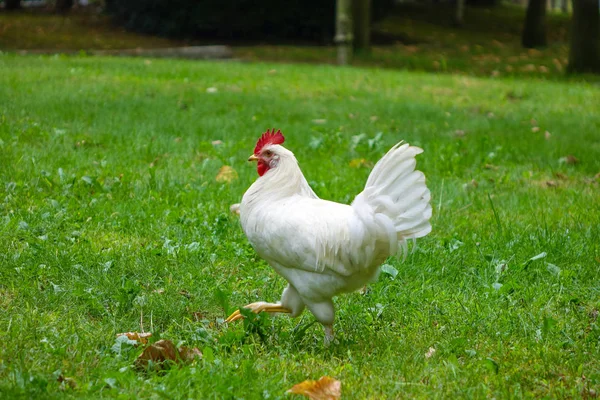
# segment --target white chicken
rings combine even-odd
[[[307,183],[292,152],[280,145],[285,141],[281,131],[267,130],[258,141],[249,161],[257,161],[258,178],[244,194],[240,208],[241,225],[247,237],[259,256],[268,262],[288,283],[278,303],[257,302],[244,306],[254,312],[288,313],[293,317],[300,315],[306,306],[324,327],[326,345],[333,339],[334,306],[331,298],[341,293],[355,291],[376,278],[380,266],[388,257],[407,250],[407,240],[425,236],[431,231],[430,218],[432,214],[430,195],[423,173],[415,170],[415,156],[423,150],[401,142],[393,147],[375,166],[369,176],[364,190],[348,205],[319,199]],[[229,322],[244,318],[238,309],[225,320]]]

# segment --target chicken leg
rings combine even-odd
[[[255,302],[242,307],[248,309],[257,314],[261,312],[278,313],[292,313],[292,310],[282,306],[283,305],[275,303],[259,302]],[[224,321],[228,323],[244,318],[239,309],[238,309],[229,316],[229,317]]]

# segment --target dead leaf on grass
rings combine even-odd
[[[240,203],[235,203],[230,206],[230,212],[237,215],[240,215]]]
[[[537,70],[535,65],[533,64],[528,64],[524,66],[519,69],[523,72],[534,72]]]
[[[142,344],[146,344],[148,342],[148,338],[152,336],[152,333],[148,332],[143,333],[133,332],[127,332],[125,333],[118,333],[115,337],[125,336],[130,340],[132,340]]]
[[[217,182],[222,183],[229,183],[237,179],[238,175],[236,171],[230,166],[224,165],[219,170],[215,178]]]
[[[434,347],[430,347],[425,355],[425,358],[430,358],[435,354],[436,350]]]
[[[62,374],[58,376],[57,380],[61,385],[61,389],[66,389],[67,387],[72,389],[76,389],[77,388],[77,384],[75,380],[74,379],[69,377],[64,377]]]
[[[549,140],[551,136],[551,133],[549,131],[545,131],[544,136],[546,140]]]
[[[554,181],[552,180],[548,180],[550,181],[546,181],[546,185],[549,187],[556,187],[557,185],[558,184]]]
[[[555,172],[554,175],[557,178],[563,180],[567,180],[568,178],[568,176],[560,172]]]
[[[341,396],[341,382],[328,376],[323,376],[318,381],[308,380],[295,385],[286,392],[289,393],[303,395],[313,400],[338,400]]]
[[[531,129],[532,133],[533,131],[534,133],[539,131],[540,129],[539,127],[535,126],[536,127],[532,127]]]
[[[577,158],[573,155],[568,155],[559,159],[559,163],[563,164],[564,163],[568,164],[569,165],[574,165],[578,163],[579,163],[579,159]]]
[[[181,347],[178,350],[170,340],[165,340],[163,339],[145,348],[142,354],[137,359],[135,362],[135,366],[140,369],[145,369],[152,363],[156,369],[160,369],[165,368],[167,360],[179,364],[191,363],[196,358],[202,358],[202,353],[196,348]]]

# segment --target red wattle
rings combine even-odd
[[[259,175],[259,176],[263,176],[269,169],[269,166],[265,163],[263,161],[259,161],[257,165],[257,171]]]

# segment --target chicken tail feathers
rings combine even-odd
[[[394,146],[374,167],[368,179],[363,192],[358,195],[352,205],[361,219],[375,218],[390,238],[390,255],[394,255],[399,251],[407,251],[407,239],[415,239],[427,235],[431,230],[430,220],[432,213],[430,202],[431,194],[425,183],[425,176],[421,171],[415,170],[416,164],[416,156],[424,151],[420,148],[401,142]]]

